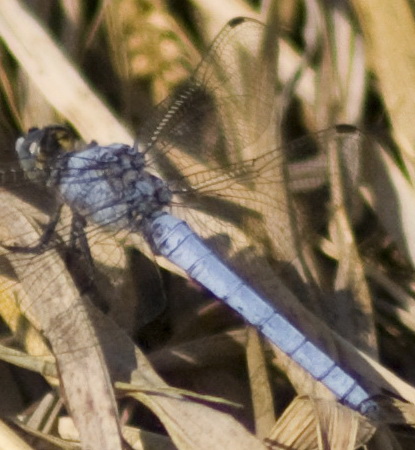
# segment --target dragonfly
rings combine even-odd
[[[82,248],[91,268],[94,263],[88,249],[89,226],[116,234],[140,234],[155,254],[161,255],[233,309],[314,378],[323,384],[344,404],[363,414],[370,414],[377,405],[364,387],[284,316],[283,312],[246,268],[248,264],[261,273],[261,260],[267,260],[275,253],[290,264],[295,258],[288,244],[290,219],[279,219],[276,213],[289,203],[289,194],[283,183],[285,175],[284,156],[276,146],[275,69],[275,56],[267,43],[264,25],[252,19],[237,18],[230,21],[214,41],[205,57],[188,80],[156,108],[148,124],[143,126],[134,145],[118,143],[103,145],[92,142],[80,150],[73,150],[69,131],[62,125],[33,130],[17,141],[16,148],[20,164],[26,179],[53,192],[54,210],[39,242],[26,247],[5,243],[1,244],[8,252],[38,254],[57,244],[57,232],[65,234],[69,245]],[[70,224],[58,229],[64,207],[69,207],[72,217]],[[213,242],[211,237],[227,236],[227,244]],[[346,129],[340,127],[335,131],[340,137]],[[69,152],[61,143],[69,139]],[[279,236],[278,245],[268,236]]]

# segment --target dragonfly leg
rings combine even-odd
[[[88,295],[94,304],[101,309],[104,313],[109,311],[109,307],[108,303],[102,295],[95,282],[99,276],[97,271],[91,254],[90,247],[85,231],[86,221],[82,215],[73,212],[69,245],[69,251],[67,255],[66,262],[74,279],[77,283],[79,287],[82,287],[81,292],[84,295]],[[79,270],[79,255],[83,262],[82,266],[83,270]]]
[[[93,260],[87,238],[85,232],[86,221],[84,217],[76,213],[73,213],[71,228],[70,242],[69,243],[71,249],[76,249],[80,251],[86,262],[92,279],[94,269],[94,265]]]
[[[52,238],[53,238],[55,230],[61,214],[62,206],[59,206],[54,214],[48,223],[37,244],[33,246],[28,246],[8,245],[0,244],[3,248],[9,251],[13,252],[29,254],[42,254],[51,247]]]

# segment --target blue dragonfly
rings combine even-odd
[[[155,253],[164,257],[227,304],[306,371],[333,392],[339,401],[364,414],[370,414],[376,406],[370,395],[358,381],[326,354],[289,320],[257,278],[264,263],[272,258],[294,266],[299,258],[293,247],[297,216],[277,215],[278,211],[289,208],[290,196],[286,183],[285,154],[277,144],[276,131],[277,114],[274,95],[275,79],[275,56],[262,24],[252,19],[236,18],[229,22],[213,43],[206,56],[189,79],[178,88],[174,94],[158,106],[147,125],[143,126],[134,146],[117,143],[105,146],[92,142],[79,151],[63,151],[60,142],[68,137],[66,128],[58,126],[32,130],[15,145],[26,179],[45,186],[54,193],[55,209],[40,241],[25,248],[8,242],[2,244],[8,251],[30,255],[45,252],[51,246],[58,245],[55,231],[65,236],[70,246],[81,247],[92,268],[94,263],[88,249],[89,232],[83,233],[87,225],[116,234],[139,233]],[[70,225],[59,225],[65,205],[69,207],[73,218]],[[351,130],[341,126],[335,132],[338,137]],[[222,239],[211,240],[212,236],[227,237],[226,245]]]

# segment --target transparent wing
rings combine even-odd
[[[276,132],[278,125],[275,100],[275,54],[264,44],[266,28],[255,20],[237,19],[228,24],[215,41],[192,77],[178,89],[176,93],[157,107],[150,120],[139,133],[139,148],[146,153],[148,163],[161,172],[174,194],[171,211],[184,219],[234,268],[270,299],[281,302],[283,310],[295,300],[275,283],[274,262],[281,261],[288,265],[302,257],[307,224],[299,204],[292,200],[291,190],[315,189],[325,185],[327,179],[324,147],[349,143],[351,147],[360,145],[357,133],[345,133],[340,129],[329,130],[283,147],[277,145]],[[74,230],[70,209],[66,208],[62,213],[49,249],[39,254],[4,255],[12,267],[2,264],[2,269],[11,268],[8,278],[12,284],[19,280],[28,294],[20,304],[28,317],[43,317],[41,328],[47,336],[54,337],[60,321],[50,322],[47,307],[37,314],[40,302],[58,298],[67,288],[56,288],[48,277],[68,279],[65,266],[71,274],[69,285],[74,278],[82,296],[90,285],[90,274],[83,258],[71,244],[83,240]],[[102,284],[109,297],[124,298],[125,288],[117,289],[117,281],[126,270],[125,242],[130,242],[130,229],[114,234],[93,225],[85,230],[95,266],[110,275],[108,284],[94,279],[92,284]],[[0,237],[2,244],[35,246],[47,223],[54,215],[56,200],[52,192],[41,203],[46,215],[38,215],[26,204],[4,197],[2,201],[15,202],[22,215],[28,215],[38,233],[29,235],[9,213]],[[304,150],[317,157],[310,163],[293,162],[296,153]],[[320,199],[314,205],[319,215],[324,207]],[[65,343],[65,330],[60,330],[57,338]],[[58,319],[66,315],[62,304]],[[68,343],[63,351],[70,355],[71,349]],[[74,320],[82,320],[82,316],[74,313]],[[34,192],[26,192],[26,198],[31,198]],[[3,283],[1,289],[6,289],[8,283]],[[89,183],[86,176],[82,182]]]
[[[206,164],[218,163],[223,164],[240,161],[247,157],[244,153],[251,144],[256,141],[270,123],[274,106],[275,74],[276,62],[273,52],[274,46],[263,46],[266,29],[263,24],[252,19],[238,18],[228,23],[212,44],[206,55],[189,80],[179,87],[173,96],[168,98],[157,107],[148,123],[140,129],[137,137],[142,146],[149,152],[149,163],[155,158],[159,168],[164,169],[163,175],[171,178],[175,173],[171,167],[163,165],[160,155],[169,153],[175,148]],[[175,160],[175,168],[179,171],[188,165],[188,160],[183,164]]]
[[[261,136],[272,134],[266,131],[276,129],[272,120],[274,107],[275,59],[270,46],[263,46],[265,26],[255,20],[239,18],[230,22],[214,41],[207,54],[188,81],[173,95],[156,108],[149,121],[139,132],[139,141],[146,154],[149,165],[153,164],[164,176],[173,189],[177,187],[180,215],[186,216],[185,210],[191,208],[192,199],[201,205],[209,203],[210,199],[202,193],[210,186],[217,191],[223,188],[215,182],[229,165],[241,165],[248,156],[257,155],[258,141]],[[214,220],[210,220],[204,231],[200,230],[202,236],[209,237],[222,231],[230,233],[229,221],[222,225],[220,213],[226,209],[218,206],[205,213],[211,215],[215,212],[219,215],[217,227],[213,226]],[[59,232],[67,242],[71,240],[71,222],[65,215],[59,226]],[[236,191],[244,191],[243,181],[238,188],[234,187],[235,195],[233,199],[225,201],[225,205],[238,200],[248,202],[242,193],[236,196]],[[88,233],[90,241],[99,234],[99,230],[94,229]],[[194,215],[193,223],[208,223]],[[37,167],[32,172],[38,176],[42,169]],[[205,188],[200,184],[203,177],[207,178]],[[216,204],[225,192],[216,196]],[[264,141],[263,147],[269,149],[269,143]],[[230,174],[238,179],[237,172]],[[274,171],[280,166],[273,165]]]
[[[175,194],[172,211],[190,223],[203,238],[210,239],[225,235],[230,240],[233,254],[250,248],[255,255],[289,263],[298,259],[299,251],[298,236],[305,236],[304,223],[290,197],[290,172],[286,163],[299,148],[318,148],[335,138],[337,132],[330,131],[284,147],[279,147],[275,136],[277,128],[275,92],[276,45],[267,45],[277,36],[267,37],[268,30],[263,24],[251,19],[238,18],[228,23],[212,44],[207,54],[194,73],[175,93],[156,108],[150,119],[139,132],[139,148],[146,153],[147,163],[160,171]],[[70,242],[72,222],[64,213],[58,228],[64,242]],[[89,241],[97,247],[102,231],[93,226],[88,233]],[[105,245],[104,258],[117,265],[109,246]],[[46,165],[33,168],[32,179],[48,170]],[[40,133],[37,139],[47,147],[53,146]],[[52,192],[46,206],[56,202]],[[62,133],[61,127],[56,126],[57,132]],[[81,182],[88,184],[88,176]],[[113,250],[114,256],[121,253]],[[53,217],[53,212],[47,211]]]

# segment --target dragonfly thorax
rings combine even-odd
[[[56,188],[63,203],[68,204],[72,210],[83,217],[91,223],[113,229],[136,229],[140,227],[141,221],[157,212],[170,203],[172,195],[165,182],[145,170],[144,156],[134,148],[123,144],[113,144],[105,147],[97,145],[91,146],[84,151],[62,154],[51,173],[48,186]]]

